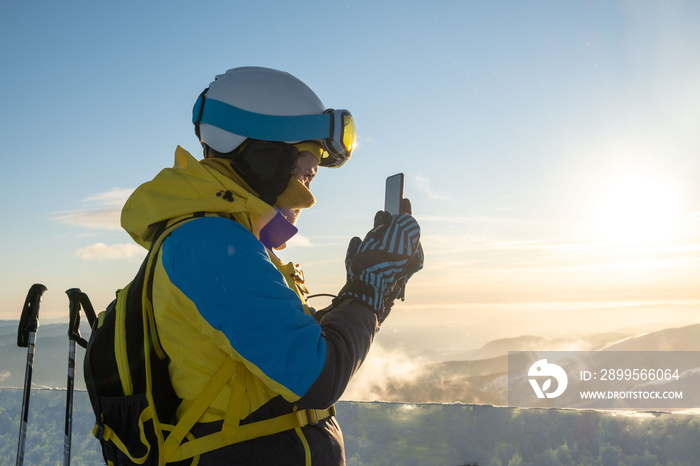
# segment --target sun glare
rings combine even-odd
[[[595,233],[601,240],[624,243],[633,245],[650,244],[661,242],[670,238],[676,230],[676,196],[674,191],[668,186],[648,176],[636,174],[630,174],[618,178],[602,191],[594,224]]]

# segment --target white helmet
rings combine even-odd
[[[225,74],[219,75],[199,97],[193,109],[193,122],[200,141],[221,154],[229,153],[241,145],[246,138],[293,143],[310,140],[317,141],[325,150],[320,163],[326,166],[340,166],[350,157],[355,143],[354,121],[348,111],[327,109],[313,91],[301,81],[288,73],[263,67],[241,67],[228,70]]]

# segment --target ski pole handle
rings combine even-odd
[[[18,331],[17,344],[20,347],[28,347],[29,341],[29,333],[37,331],[39,325],[38,318],[39,311],[42,295],[47,289],[43,284],[34,284],[30,289],[26,298],[20,319]]]

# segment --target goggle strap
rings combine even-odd
[[[199,124],[202,118],[203,104],[205,100],[205,96],[209,88],[207,88],[202,91],[197,99],[194,107],[193,108],[193,122],[195,129],[195,133],[199,140],[201,139],[200,135]]]

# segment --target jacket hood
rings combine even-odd
[[[175,162],[173,168],[163,169],[154,179],[139,186],[126,201],[121,214],[121,225],[138,244],[149,249],[161,222],[189,217],[196,213],[208,213],[232,217],[250,231],[270,249],[283,247],[285,242],[297,232],[296,228],[290,223],[273,207],[248,192],[229,178],[210,167],[200,163],[179,145],[175,152]]]

